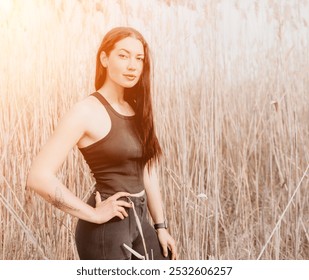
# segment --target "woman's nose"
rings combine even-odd
[[[134,59],[130,59],[128,65],[128,69],[131,70],[135,70],[136,68],[136,61]]]

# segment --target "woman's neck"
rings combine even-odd
[[[124,88],[121,86],[109,80],[106,80],[103,85],[98,91],[111,103],[122,103],[124,100]]]

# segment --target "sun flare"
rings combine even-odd
[[[13,8],[13,0],[1,0],[0,3],[0,15],[5,17],[9,15]]]

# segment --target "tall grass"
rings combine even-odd
[[[73,104],[93,91],[95,59],[96,51],[104,33],[112,27],[119,25],[131,25],[143,33],[151,46],[154,66],[153,96],[157,131],[164,150],[164,157],[159,168],[160,179],[170,231],[175,238],[181,259],[309,259],[309,253],[309,76],[309,28],[309,1],[112,1],[15,1],[11,10],[0,8],[0,158],[0,259],[78,259],[74,239],[75,219],[47,204],[35,194],[25,188],[26,177],[33,158],[53,131],[59,119]],[[58,177],[80,197],[86,199],[93,185],[93,180],[78,150],[74,148],[59,172]]]

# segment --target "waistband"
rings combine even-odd
[[[145,190],[142,190],[141,192],[133,194],[132,194],[128,197],[141,197],[145,195]]]
[[[139,200],[144,201],[146,196],[145,190],[142,190],[142,191],[138,193],[130,194],[130,196],[125,196],[118,198],[121,200],[129,201],[132,200]],[[96,192],[97,190],[100,194],[102,199],[106,199],[113,195],[114,194],[108,194],[96,189],[95,190],[93,193],[94,197],[96,194]]]

